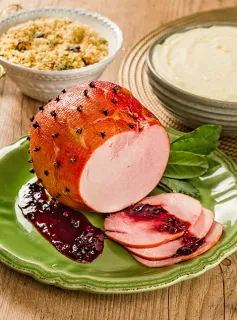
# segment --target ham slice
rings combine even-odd
[[[168,258],[174,256],[180,247],[184,246],[183,237],[178,239],[152,248],[135,248],[127,247],[128,250],[135,255],[148,260],[159,260]],[[199,218],[192,228],[190,229],[188,237],[194,237],[200,240],[204,238],[207,234],[211,228],[214,220],[214,214],[210,210],[203,208],[201,216]]]
[[[184,234],[185,229],[174,233],[163,231],[159,231],[161,226],[165,222],[160,219],[161,215],[145,218],[140,214],[142,210],[138,213],[141,215],[133,214],[133,208],[113,214],[112,214],[105,219],[104,225],[106,236],[117,242],[129,247],[136,248],[145,248],[154,247],[160,244],[169,242],[169,241],[174,240],[180,237]],[[188,196],[178,193],[172,193],[168,194],[161,194],[143,199],[138,205],[149,205],[163,209],[167,213],[182,221],[183,221],[183,225],[189,226],[187,227],[192,228],[200,216],[202,211],[202,207],[199,201]]]
[[[189,260],[195,257],[200,255],[208,250],[215,245],[222,235],[223,229],[222,225],[217,222],[213,222],[213,224],[203,243],[196,251],[191,254],[186,256],[187,255],[173,257],[166,259],[154,261],[149,260],[133,255],[133,256],[137,261],[145,266],[150,267],[160,267],[169,266],[178,263],[182,261]]]
[[[192,228],[190,229],[190,233],[195,237],[199,239],[203,239],[207,234],[210,230],[214,221],[214,215],[212,211],[205,208],[203,208],[201,216],[199,218]]]
[[[30,133],[30,155],[33,161],[33,166],[36,174],[51,196],[64,204],[78,209],[105,213],[118,211],[139,201],[152,191],[159,182],[164,172],[168,161],[170,148],[168,134],[157,118],[136,100],[128,90],[109,82],[95,81],[78,85],[63,93],[40,109],[37,115],[33,118]]]

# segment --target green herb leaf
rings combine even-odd
[[[159,194],[166,193],[166,191],[164,191],[164,189],[159,186],[158,186],[152,190],[149,195],[150,196],[154,196]]]
[[[185,132],[181,132],[169,127],[166,127],[167,132],[169,136],[170,142],[171,144],[182,136],[186,134]]]
[[[194,138],[186,138],[188,139],[184,139],[177,141],[175,141],[171,146],[171,150],[174,151],[186,151],[191,152],[197,154],[201,154],[205,155],[209,154],[217,148],[217,143],[214,141],[208,141],[207,139],[201,138],[198,139]]]
[[[164,175],[166,177],[178,179],[187,179],[201,176],[202,175],[207,171],[208,167],[208,163],[204,156],[196,154],[190,152],[180,151],[171,151],[167,167],[166,168]]]
[[[199,127],[193,131],[186,134],[178,138],[175,142],[186,139],[191,138],[200,139],[198,138],[206,139],[210,142],[215,142],[217,143],[220,137],[220,132],[221,134],[222,127],[217,125],[204,125]]]
[[[209,168],[208,169],[207,173],[209,173],[209,174],[215,171],[220,167],[221,167],[221,164],[217,161],[213,159],[210,157],[206,157],[206,159],[208,163]]]
[[[190,182],[182,180],[167,178],[163,177],[160,183],[162,188],[163,184],[172,190],[171,192],[179,192],[188,195],[197,199],[201,198],[200,197],[200,193],[199,192]]]

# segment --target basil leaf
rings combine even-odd
[[[154,196],[160,194],[165,193],[167,192],[163,190],[165,189],[163,189],[159,186],[158,186],[152,190],[149,195],[150,196]]]
[[[191,152],[197,154],[201,154],[205,155],[209,154],[217,148],[217,143],[214,141],[208,141],[207,139],[201,138],[198,139],[194,138],[188,138],[183,140],[175,141],[171,146],[171,150],[174,151],[186,151]]]
[[[220,137],[220,132],[221,134],[222,127],[217,125],[204,125],[199,127],[193,131],[186,134],[178,138],[175,142],[189,138],[193,138],[198,139],[200,138],[205,139],[210,142],[215,142],[217,143]]]
[[[170,142],[171,144],[182,136],[186,134],[185,132],[181,132],[169,127],[166,127],[167,132],[169,136]]]
[[[209,173],[209,174],[215,171],[220,167],[221,167],[221,164],[217,161],[213,159],[210,157],[206,157],[206,159],[208,163],[209,168],[208,169],[207,173]]]
[[[190,152],[180,151],[171,151],[167,167],[166,168],[164,175],[166,177],[180,179],[187,179],[201,176],[202,175],[207,171],[208,167],[208,163],[204,156],[196,154]]]
[[[200,197],[200,193],[199,192],[190,182],[182,180],[167,178],[163,177],[160,183],[162,188],[163,184],[172,190],[172,192],[178,192],[188,195],[197,199],[201,198]]]

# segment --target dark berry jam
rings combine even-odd
[[[158,205],[155,206],[147,204],[138,204],[131,206],[124,212],[136,221],[152,220],[154,223],[154,227],[157,231],[162,232],[166,232],[174,234],[176,233],[183,232],[187,232],[190,226],[190,223],[179,219],[165,210],[164,208]]]
[[[204,243],[205,239],[199,239],[195,237],[193,237],[191,233],[187,232],[186,232],[183,237],[183,246],[179,248],[176,252],[175,256],[188,255],[192,254],[193,253]]]
[[[39,232],[44,237],[61,253],[74,261],[86,263],[91,262],[95,259],[102,253],[104,246],[104,235],[102,230],[92,225],[86,217],[81,213],[77,211],[48,198],[44,188],[40,185],[36,183],[28,183],[22,187],[19,193],[19,203],[18,205],[26,219],[30,221]]]

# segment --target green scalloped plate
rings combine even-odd
[[[29,275],[41,282],[67,289],[78,289],[98,293],[129,293],[154,290],[172,285],[178,282],[198,276],[217,265],[225,258],[237,250],[237,166],[226,156],[218,150],[211,156],[221,163],[221,167],[214,172],[197,179],[191,181],[200,191],[202,205],[215,211],[215,219],[223,224],[224,232],[219,242],[211,249],[202,255],[191,260],[173,266],[161,268],[147,268],[137,263],[123,247],[110,240],[106,240],[103,254],[91,264],[82,264],[74,262],[62,255],[41,236],[21,214],[16,205],[16,200],[20,187],[32,178],[29,172],[30,166],[27,162],[29,142],[24,137],[15,143],[2,149],[0,155],[0,259],[3,263],[19,272]],[[103,215],[91,213],[86,214],[92,223],[100,227],[103,227]],[[178,131],[170,130],[173,135],[180,135]]]

